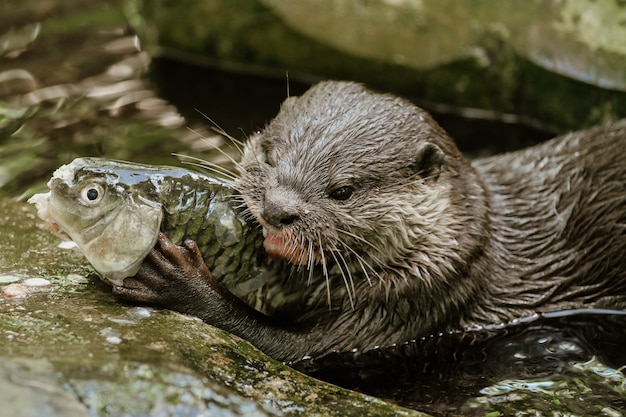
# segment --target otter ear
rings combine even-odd
[[[416,153],[412,167],[416,173],[417,173],[423,178],[436,180],[440,173],[444,157],[444,153],[437,145],[427,142],[421,144]]]

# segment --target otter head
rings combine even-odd
[[[251,137],[243,152],[237,185],[249,210],[266,231],[265,247],[268,254],[298,265],[335,262],[342,266],[355,265],[372,270],[382,267],[399,268],[409,259],[422,259],[424,263],[457,245],[456,236],[462,228],[458,223],[458,214],[450,195],[452,190],[450,177],[459,176],[458,165],[464,162],[452,141],[424,111],[397,97],[373,93],[358,84],[345,82],[322,82],[300,97],[289,98],[284,102],[278,115],[264,129]]]

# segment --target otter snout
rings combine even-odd
[[[267,190],[264,197],[263,205],[261,215],[266,222],[277,229],[281,229],[286,226],[293,224],[300,216],[300,212],[297,194],[291,190],[280,187]]]

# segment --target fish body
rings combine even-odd
[[[48,183],[50,192],[33,196],[29,201],[36,205],[40,217],[56,225],[74,240],[89,262],[111,284],[122,285],[124,278],[135,275],[146,257],[155,244],[160,231],[164,233],[177,245],[189,238],[196,241],[207,265],[214,275],[232,291],[236,293],[236,285],[256,285],[249,282],[260,275],[263,256],[261,229],[245,222],[238,208],[237,191],[228,182],[179,167],[156,166],[97,158],[77,158],[72,162],[57,169]]]

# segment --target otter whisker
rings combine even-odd
[[[288,244],[287,248],[286,253],[290,258],[294,255],[298,247],[296,243],[295,244],[292,240],[288,240]],[[298,269],[299,271],[299,267],[298,265]]]
[[[220,166],[215,163],[212,167],[209,162],[198,163],[183,161],[180,162],[187,165],[195,166],[202,169],[218,175],[217,176],[228,181],[230,185],[234,187],[234,181],[237,177],[231,177],[227,170]],[[185,156],[183,155],[176,155],[179,156]]]
[[[238,210],[245,210],[247,207],[243,201],[242,200],[240,195],[236,194],[227,194],[227,195],[223,197],[230,202],[234,203],[233,209],[234,208]],[[234,187],[234,185],[231,180],[226,180],[226,182]]]
[[[248,208],[244,201],[242,196],[239,194],[232,194],[231,197],[233,202],[237,203],[236,208],[243,211],[244,210],[248,209]]]
[[[309,239],[308,246],[308,262],[307,260],[308,275],[307,284],[309,285],[312,283],[314,271],[315,257],[313,251],[313,241]]]
[[[330,252],[341,274],[347,293],[350,303],[351,307],[354,308],[354,299],[356,292],[353,279],[349,268],[345,259],[342,255],[340,251],[334,246]]]
[[[198,109],[194,109],[205,118],[213,125],[213,129],[219,134],[225,137],[230,140],[230,141],[234,146],[237,151],[241,154],[244,153],[242,149],[244,145],[243,142],[230,135],[213,120],[204,113]]]
[[[323,248],[321,244],[321,237],[318,233],[318,243],[320,250],[320,255],[322,267],[322,272],[326,283],[327,295],[327,299],[329,310],[332,308],[331,296],[330,279],[327,267],[327,265]]]
[[[371,268],[372,267],[364,263],[364,262],[361,257],[356,257],[356,259],[360,266],[365,276],[369,286],[372,286],[372,281],[367,271],[366,267]],[[376,273],[380,280],[381,279],[380,275]]]
[[[373,285],[369,274],[367,270],[369,269],[373,274],[379,278],[380,281],[382,278],[378,272],[366,260],[357,252],[344,242],[340,241],[341,244],[349,251],[350,251],[359,264],[370,286]]]
[[[233,194],[229,196],[234,203],[233,208],[244,221],[249,224],[254,225],[259,228],[262,228],[262,225],[258,222],[257,218],[253,212],[250,208],[244,201],[242,196],[238,194]]]
[[[379,248],[361,236],[351,233],[344,229],[336,228],[337,232],[342,233],[348,236],[353,238],[359,242],[366,244],[370,248],[374,250],[368,253],[368,254],[373,261],[381,265],[382,261],[378,256],[372,256],[372,254],[376,254],[379,252]],[[351,248],[343,242],[342,242],[345,246],[351,250],[355,254],[357,253]],[[375,272],[374,268],[370,265],[371,271]]]
[[[300,255],[299,262],[300,266],[305,267],[305,269],[308,264],[310,259],[310,253],[311,252],[307,251],[300,250]],[[306,242],[304,236],[300,235],[300,249],[306,247]]]
[[[298,255],[295,258],[295,263],[297,266],[296,271],[300,271],[306,263],[307,259],[305,257],[305,253],[301,249],[305,244],[303,236],[300,236],[299,243],[289,239],[289,246],[287,250],[287,254],[288,254],[290,258],[294,258],[295,255]]]
[[[247,205],[243,202],[236,199],[233,199],[237,204],[234,205],[233,208],[238,211],[241,216],[248,222],[253,221],[251,222],[256,222],[256,219],[254,215]]]
[[[211,148],[215,150],[230,161],[235,167],[239,167],[239,162],[232,156],[227,152],[220,146],[212,141],[208,138],[204,137],[202,133],[191,127],[187,127],[187,130],[197,135],[201,139],[208,144]],[[221,138],[225,138],[229,139],[232,143],[234,139],[221,129],[213,129]],[[240,147],[235,143],[234,149],[241,155],[242,151]],[[233,148],[232,144],[227,144],[228,147]]]
[[[172,153],[172,155],[180,158],[182,163],[190,165],[199,167],[219,175],[225,177],[232,182],[237,178],[236,174],[235,174],[226,168],[222,166],[210,161],[204,160],[200,158],[188,155],[177,153]]]
[[[233,201],[237,203],[234,207],[235,209],[240,210],[241,210],[242,214],[253,214],[251,210],[241,197],[241,196],[235,194],[231,196],[233,200]]]
[[[338,249],[336,245],[333,246],[336,248],[336,251],[342,262],[344,266],[347,273],[354,298],[355,300],[356,298],[356,293],[352,269],[346,259],[346,258],[342,252]],[[339,242],[345,247],[346,246],[343,242]]]
[[[364,272],[367,276],[367,271],[365,270],[365,266],[368,269],[380,279],[382,279],[374,267],[367,261],[366,261],[364,256],[360,254],[354,249],[344,242],[339,240],[342,245],[356,258],[361,262]],[[372,260],[380,262],[380,260],[375,257],[372,257]],[[369,282],[369,274],[367,277]]]
[[[342,233],[360,242],[364,243],[373,249],[377,249],[374,244],[373,244],[367,240],[363,237],[350,232],[344,229],[338,227],[336,232]]]

